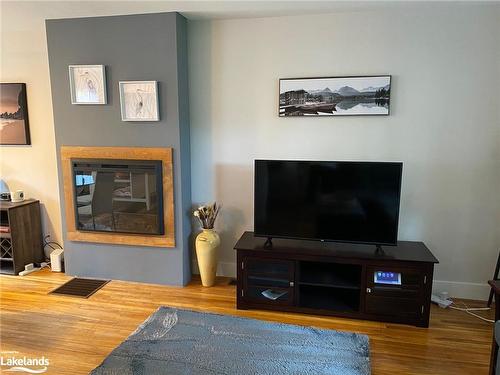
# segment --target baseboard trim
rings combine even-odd
[[[450,297],[456,298],[460,298],[478,300],[487,300],[489,294],[490,288],[487,283],[477,283],[465,282],[453,281],[433,280],[433,293],[438,293],[444,291],[448,292]]]
[[[217,276],[236,278],[236,263],[230,262],[218,262],[217,271]],[[193,260],[192,265],[192,273],[195,274],[199,274],[199,269],[198,264],[196,260]]]
[[[478,300],[487,300],[490,289],[488,283],[477,283],[453,281],[433,280],[433,293],[438,293],[443,291],[447,291],[450,297]],[[232,262],[218,262],[217,275],[227,277],[236,278],[236,263]],[[193,260],[192,269],[194,274],[199,274],[199,268],[196,260]]]

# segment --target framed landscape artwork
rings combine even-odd
[[[121,81],[119,84],[120,100],[122,121],[159,121],[159,115],[157,81]]]
[[[26,83],[0,83],[0,145],[31,145],[27,104]]]
[[[104,65],[69,65],[69,76],[71,96],[71,104],[107,104],[105,69]]]
[[[301,78],[279,79],[279,117],[307,116],[341,116],[364,115],[389,115],[391,86],[391,76],[364,76],[309,78]]]

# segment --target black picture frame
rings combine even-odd
[[[335,76],[317,77],[279,78],[278,117],[326,117],[349,116],[390,116],[390,104],[392,75],[363,75],[361,76]]]
[[[28,106],[27,104],[26,83],[0,83],[0,121],[2,122],[0,132],[0,145],[31,145],[31,139],[29,125]],[[17,103],[18,109],[14,111],[16,103],[15,95],[17,95]]]

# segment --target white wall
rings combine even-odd
[[[435,289],[446,289],[454,296],[485,298],[488,291],[485,282],[492,274],[500,245],[500,101],[500,4],[473,5],[455,3],[448,6],[423,4],[412,8],[309,16],[190,22],[190,88],[192,156],[192,194],[194,202],[219,201],[224,205],[219,227],[222,237],[220,274],[235,275],[233,245],[242,232],[253,228],[253,159],[260,158],[331,160],[379,160],[404,162],[399,240],[423,240],[440,261],[435,273]],[[390,117],[282,118],[277,117],[278,77],[365,75],[393,74],[391,113]]]
[[[24,82],[27,86],[28,113],[32,146],[0,146],[0,178],[7,182],[11,190],[23,189],[27,197],[39,199],[41,203],[43,228],[44,234],[50,234],[52,240],[62,242],[61,227],[55,145],[47,51],[44,20],[34,14],[26,4],[22,5],[1,3],[0,75],[0,82]]]
[[[460,3],[377,6],[374,2],[370,7],[373,11],[349,13],[347,8],[336,14],[218,21],[191,21],[190,26],[190,81],[192,136],[192,167],[193,201],[198,202],[216,199],[225,204],[219,225],[223,239],[221,270],[228,274],[235,274],[233,247],[238,236],[253,226],[252,162],[254,158],[401,160],[405,163],[400,239],[423,240],[441,261],[436,274],[439,284],[458,296],[485,297],[484,281],[491,277],[500,241],[500,201],[498,194],[500,183],[500,52],[499,3],[477,5]],[[33,146],[0,146],[0,175],[8,181],[13,189],[23,189],[31,196],[41,200],[44,208],[44,229],[61,239],[61,232],[52,113],[44,19],[51,18],[182,10],[196,11],[200,5],[158,2],[0,2],[0,80],[26,82]],[[371,117],[306,119],[277,117],[278,77],[386,73],[393,74],[392,115],[384,118]],[[218,2],[203,7],[218,7],[223,14],[228,6]]]

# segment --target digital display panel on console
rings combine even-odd
[[[377,284],[401,285],[401,273],[382,271],[377,271],[375,272],[374,273],[374,283]]]

